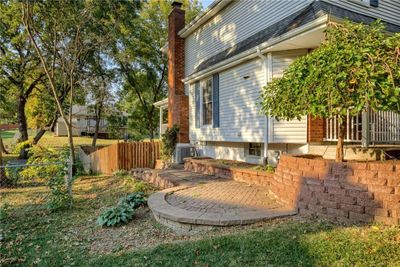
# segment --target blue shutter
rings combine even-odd
[[[213,111],[213,128],[218,128],[220,127],[219,104],[219,75],[218,73],[213,75],[212,83],[213,89],[212,87],[213,93],[212,92],[213,101],[213,105],[212,103]]]
[[[195,126],[196,128],[200,128],[200,84],[201,83],[197,82],[195,84]]]

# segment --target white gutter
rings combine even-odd
[[[269,81],[268,72],[269,72],[268,67],[268,59],[265,55],[263,55],[259,47],[258,46],[256,50],[257,56],[261,59],[262,63],[262,67],[264,76],[264,83],[262,84],[266,85]],[[268,145],[269,125],[269,117],[265,116],[264,119],[265,128],[264,131],[264,145],[263,154],[265,162],[265,164],[268,164]],[[268,53],[268,57],[272,54]]]
[[[318,30],[326,28],[326,24],[328,20],[328,14],[299,28],[293,30],[278,37],[263,43],[256,47],[252,48],[237,55],[220,62],[204,70],[198,72],[189,76],[182,80],[185,83],[192,83],[196,81],[206,77],[214,73],[220,72],[226,69],[231,68],[243,62],[257,57],[257,48],[263,53],[270,51],[274,48],[273,46],[296,37],[301,36],[307,33]]]

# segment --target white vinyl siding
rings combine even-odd
[[[185,76],[189,76],[199,64],[208,58],[238,43],[295,12],[305,7],[311,0],[253,0],[249,1],[245,0],[240,0],[232,3],[225,8],[189,36],[185,38]]]
[[[185,75],[186,77],[193,73],[196,67],[207,59],[216,54],[229,48],[282,19],[296,12],[310,4],[313,0],[237,0],[222,10],[194,32],[185,38]],[[351,0],[323,0],[323,1],[360,13],[373,17],[376,17],[395,24],[400,25],[400,0],[379,0],[379,7],[369,7],[365,5],[359,4]]]
[[[228,70],[224,71],[219,74],[220,80],[220,128],[207,127],[195,128],[195,111],[194,84],[190,90],[189,99],[189,107],[190,139],[193,141],[216,141],[239,142],[256,142],[260,143],[264,142],[265,122],[265,118],[260,109],[260,95],[264,82],[264,77],[261,59],[256,59],[242,64]],[[269,138],[271,143],[307,143],[307,121],[305,116],[301,121],[296,120],[290,121],[279,121],[271,119]],[[273,77],[281,77],[284,69],[288,67],[296,58],[307,53],[307,50],[292,50],[281,52],[272,53],[272,69]]]
[[[259,101],[260,92],[264,82],[261,60],[257,59],[240,65],[236,67],[220,73],[219,78],[220,128],[207,127],[195,128],[195,111],[194,86],[190,87],[189,102],[190,110],[189,114],[190,132],[190,139],[193,141],[224,141],[263,142],[264,124],[264,117],[261,113],[258,105]]]
[[[322,0],[329,3],[334,4],[343,8],[370,16],[379,18],[388,22],[395,24],[400,25],[400,0],[379,0],[379,7],[369,7],[365,5],[357,3],[353,0]]]
[[[272,135],[269,142],[274,143],[307,143],[307,119],[305,116],[301,121],[295,120],[289,121],[279,120],[281,121],[273,120],[271,122]],[[282,76],[285,69],[298,57],[307,53],[307,50],[289,50],[289,51],[273,53],[272,60],[272,73],[274,78],[278,78]]]

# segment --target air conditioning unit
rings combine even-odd
[[[279,161],[282,154],[284,154],[283,151],[279,150],[276,150],[272,152],[269,152],[268,163],[269,164],[275,167],[276,166],[277,166]]]
[[[174,163],[180,163],[178,164],[184,163],[184,158],[193,157],[197,156],[197,152],[194,146],[190,144],[177,144],[175,150],[173,160],[174,158]]]

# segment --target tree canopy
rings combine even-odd
[[[326,33],[326,39],[319,48],[304,56],[297,59],[284,73],[282,78],[275,79],[264,88],[262,96],[262,110],[268,116],[286,120],[299,119],[303,116],[311,114],[318,117],[327,118],[337,117],[340,125],[342,136],[339,132],[339,146],[343,149],[344,122],[348,112],[352,117],[369,108],[373,110],[388,110],[400,112],[400,33],[388,34],[385,30],[384,23],[377,21],[370,25],[356,24],[346,21],[342,24],[330,23]],[[337,160],[343,160],[343,151],[342,153]]]

